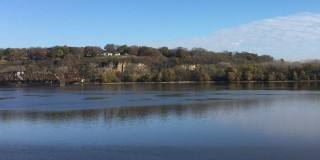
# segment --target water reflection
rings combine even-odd
[[[89,144],[94,145],[116,145],[125,146],[129,145],[164,146],[176,145],[181,146],[211,146],[218,147],[222,145],[233,146],[300,145],[311,145],[320,146],[320,129],[317,124],[320,119],[318,115],[320,111],[320,96],[317,83],[245,83],[211,84],[139,84],[107,85],[77,85],[58,88],[26,88],[0,89],[0,97],[16,97],[12,99],[4,99],[0,101],[0,143],[13,145],[17,143],[30,145],[73,144],[81,146]]]
[[[68,90],[72,89],[77,90],[81,88],[84,90],[105,90],[107,89],[116,90],[120,92],[122,91],[133,90],[137,91],[141,90],[148,91],[165,91],[172,90],[176,91],[191,90],[195,91],[212,90],[212,89],[217,90],[227,90],[225,89],[232,90],[320,90],[320,82],[254,82],[250,83],[246,82],[232,82],[228,83],[224,82],[217,82],[213,83],[143,83],[123,84],[99,85],[101,84],[90,85],[87,88],[88,84],[83,86],[79,85],[68,86]]]
[[[318,82],[309,82],[307,83],[212,83],[178,84],[124,84],[102,85],[74,85],[63,87],[49,88],[51,87],[27,88],[0,88],[0,110],[53,110],[58,111],[65,110],[102,109],[107,108],[141,106],[173,106],[206,103],[215,103],[215,101],[268,98],[270,99],[274,98],[278,95],[283,95],[308,94],[319,94]]]
[[[196,91],[201,90],[199,91],[210,89],[219,89],[223,90],[227,89],[234,90],[320,90],[320,82],[313,82],[248,82],[231,82],[227,83],[225,82],[203,83],[142,83],[106,84],[108,85],[102,84],[87,84],[71,85],[63,87],[49,87],[51,91],[77,91],[81,90],[85,91],[96,90],[115,90],[120,92],[122,91],[133,90],[137,91],[142,90],[158,91],[169,90],[192,90]],[[31,91],[36,90],[43,90],[48,88],[36,86],[30,86],[30,87],[17,88],[19,89],[27,90]],[[0,89],[2,91],[15,91],[18,89],[14,88],[1,86]]]
[[[174,105],[152,106],[126,107],[109,108],[101,109],[74,110],[68,111],[40,111],[42,110],[34,111],[26,111],[6,110],[0,111],[0,121],[17,121],[15,120],[34,121],[59,122],[72,121],[78,119],[89,121],[96,121],[102,119],[106,121],[121,121],[141,119],[145,119],[149,117],[155,117],[182,116],[196,116],[200,117],[205,116],[208,112],[213,113],[217,111],[230,112],[237,110],[249,109],[258,103],[261,103],[261,100],[239,100],[235,101],[231,100],[225,100],[221,101],[216,101],[213,103],[206,103],[183,105]]]

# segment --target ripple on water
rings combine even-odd
[[[233,99],[221,98],[206,98],[204,99],[187,99],[185,100],[192,101],[212,101],[225,100],[231,100]]]
[[[26,94],[23,96],[30,97],[50,97],[50,95],[46,95],[36,94]]]
[[[17,97],[0,97],[0,100],[6,100],[11,99],[15,99]]]
[[[132,99],[127,101],[131,101],[134,102],[137,101],[152,101],[152,99],[148,98],[144,98],[146,99]]]
[[[159,97],[184,97],[188,96],[188,95],[180,93],[176,93],[172,94],[162,94],[156,95]]]
[[[107,99],[107,97],[85,97],[87,98],[83,98],[83,100],[100,100]]]

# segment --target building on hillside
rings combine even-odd
[[[101,54],[102,57],[110,56],[114,56],[113,55],[112,53],[107,53],[109,52]]]

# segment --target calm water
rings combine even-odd
[[[75,85],[63,87],[13,88],[0,88],[0,159],[140,159],[266,159],[320,159],[320,83],[276,83],[190,84],[133,84],[111,85]]]

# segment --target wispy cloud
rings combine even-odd
[[[165,42],[159,42],[153,45],[158,46],[165,45],[171,47],[183,46],[188,48],[201,47],[208,49],[208,50],[219,51],[227,50],[232,51],[244,51],[255,52],[261,54],[268,54],[273,56],[278,59],[282,58],[290,60],[320,59],[320,14],[306,13],[300,13],[293,15],[261,20],[239,26],[235,28],[224,29],[201,37]]]

